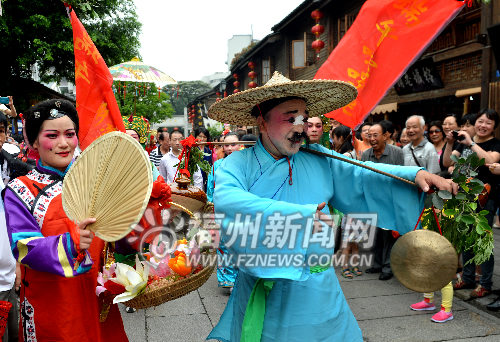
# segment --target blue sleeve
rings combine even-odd
[[[377,227],[398,231],[400,235],[413,230],[423,207],[426,194],[419,191],[417,187],[404,182],[346,162],[330,158],[329,162],[334,185],[334,195],[330,201],[332,206],[345,214],[356,212],[361,213],[377,213]],[[413,182],[417,172],[424,169],[418,167],[402,166],[368,162],[360,162],[360,163]],[[311,146],[311,148],[342,157],[342,155],[319,146]]]

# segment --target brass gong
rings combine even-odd
[[[405,234],[397,240],[392,249],[391,254],[391,268],[396,278],[406,287],[411,290],[423,293],[432,292],[440,290],[450,282],[454,277],[456,273],[458,262],[458,257],[455,249],[451,243],[444,237],[438,233],[429,230],[419,229]]]

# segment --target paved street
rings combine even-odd
[[[431,322],[430,318],[435,312],[414,312],[408,306],[423,299],[422,294],[407,289],[394,278],[388,281],[379,281],[377,275],[364,274],[351,280],[342,277],[338,268],[337,275],[348,303],[356,318],[363,333],[364,341],[375,342],[402,341],[435,341],[488,342],[500,341],[500,313],[491,313],[484,307],[497,295],[491,295],[485,298],[476,300],[468,300],[468,290],[456,291],[453,304],[454,320],[440,324]],[[173,342],[200,342],[204,340],[221,315],[229,296],[229,290],[217,288],[216,274],[213,274],[206,284],[197,290],[182,298],[162,305],[154,309],[141,310],[137,313],[126,314],[122,305],[121,307],[125,328],[131,342],[154,342],[158,341]],[[500,257],[496,258],[494,280],[494,289],[496,294],[500,294]],[[500,244],[500,229],[494,229],[496,247]],[[441,300],[439,292],[435,294],[438,306]]]

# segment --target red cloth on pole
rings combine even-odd
[[[80,128],[79,132],[80,148],[83,150],[92,142],[97,138],[111,131],[120,131],[125,132],[125,128],[112,88],[113,79],[105,62],[83,26],[72,9],[70,15],[73,31],[75,62],[75,78],[77,109],[79,116],[79,122]]]
[[[406,71],[420,56],[464,6],[463,1],[449,0],[367,0],[353,24],[326,61],[320,68],[314,78],[319,79],[333,79],[345,81],[354,85],[358,90],[358,96],[356,100],[344,107],[329,113],[326,116],[337,120],[343,124],[352,128],[357,128],[371,112],[394,84],[403,76]]]

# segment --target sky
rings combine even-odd
[[[255,0],[245,1],[241,0],[225,1],[197,0],[186,1],[162,0],[134,0],[137,7],[138,20],[143,24],[140,39],[141,44],[140,53],[144,63],[153,66],[179,81],[199,80],[204,76],[208,76],[216,72],[228,72],[228,67],[225,63],[227,56],[227,42],[233,35],[244,34],[251,34],[253,24],[253,39],[261,39],[271,32],[271,28],[283,19],[305,0]]]

